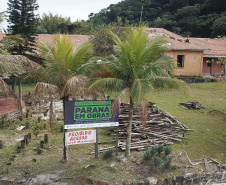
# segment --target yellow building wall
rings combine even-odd
[[[184,55],[184,67],[177,67],[177,61],[175,61],[175,67],[173,71],[173,72],[170,73],[174,76],[201,76],[202,74],[202,70],[203,64],[202,66],[203,60],[203,51],[167,51],[165,54],[168,56],[177,60],[177,55]]]

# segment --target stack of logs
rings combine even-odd
[[[205,107],[204,107],[200,104],[198,102],[192,101],[188,101],[190,102],[184,102],[180,103],[181,106],[186,109],[195,109],[193,110],[205,109]]]
[[[193,129],[189,129],[174,117],[168,113],[163,111],[157,107],[156,107],[154,103],[149,102],[147,108],[147,117],[145,127],[142,123],[141,116],[141,108],[134,108],[132,125],[131,144],[131,149],[141,151],[158,144],[165,145],[174,144],[172,143],[180,141],[185,138],[184,134],[188,131]],[[120,107],[119,122],[118,134],[119,142],[119,150],[124,151],[126,148],[126,135],[127,131],[126,130],[128,122],[129,104],[123,102]]]

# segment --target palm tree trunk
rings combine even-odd
[[[133,107],[134,103],[132,98],[130,95],[130,101],[129,112],[128,121],[127,130],[126,145],[125,156],[128,157],[130,156],[130,152],[131,138],[132,123],[133,115]]]

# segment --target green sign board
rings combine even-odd
[[[68,101],[66,102],[65,111],[65,129],[80,128],[104,127],[111,126],[118,126],[118,111],[114,116],[112,115],[111,106],[113,101],[111,100],[107,100],[105,101]]]

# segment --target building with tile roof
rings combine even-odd
[[[203,55],[204,51],[209,49],[205,46],[199,45],[195,43],[191,42],[186,42],[184,37],[182,37],[167,30],[162,28],[149,28],[148,27],[147,32],[148,33],[150,38],[153,38],[159,36],[164,36],[167,42],[166,45],[167,46],[169,50],[165,54],[169,56],[170,57],[175,59],[175,68],[173,72],[172,71],[172,75],[177,76],[200,76],[202,75],[202,71]]]
[[[205,46],[208,47],[208,50],[204,50],[203,59],[203,74],[226,74],[226,64],[222,64],[224,63],[219,59],[226,59],[226,39],[224,38],[215,39],[203,38],[190,38],[191,42],[193,42],[201,46]]]
[[[150,38],[152,38],[163,35],[166,39],[167,43],[166,44],[169,50],[164,54],[170,57],[175,59],[175,68],[171,75],[178,76],[202,76],[203,73],[214,74],[225,74],[225,68],[220,65],[218,58],[221,57],[226,57],[226,39],[217,39],[195,38],[189,38],[188,42],[186,42],[185,38],[181,36],[162,28],[147,28],[146,30]],[[69,39],[73,42],[75,48],[82,43],[88,40],[93,37],[90,35],[68,35]],[[46,44],[51,44],[53,43],[52,39],[54,35],[50,34],[38,34],[38,39]],[[0,40],[5,37],[5,33],[0,33]],[[210,60],[215,61],[210,64],[205,61]]]

